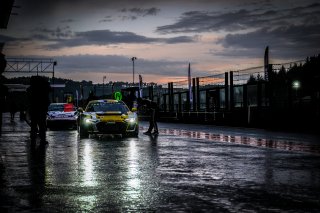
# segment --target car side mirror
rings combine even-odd
[[[136,106],[135,108],[134,106],[131,110],[132,112],[136,112],[137,110]]]
[[[84,112],[83,108],[80,107],[76,110],[80,113],[83,113]]]

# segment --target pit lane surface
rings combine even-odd
[[[158,137],[142,135],[149,123],[141,122],[139,138],[120,138],[108,136],[80,139],[76,131],[47,131],[49,145],[44,149],[37,147],[33,150],[29,144],[29,128],[25,123],[18,120],[11,124],[8,117],[5,113],[3,131],[0,140],[1,169],[0,178],[1,182],[0,197],[1,211],[70,212],[231,212],[320,212],[320,142],[318,136],[311,135],[275,132],[253,129],[181,124],[159,123],[160,133]]]

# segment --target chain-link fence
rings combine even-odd
[[[225,83],[225,74],[223,73],[219,74],[215,74],[210,76],[203,77],[199,77],[199,83],[200,89],[208,88],[209,87],[213,87],[217,85],[224,85]]]
[[[240,85],[248,83],[248,82],[250,79],[251,78],[258,80],[266,79],[265,78],[265,73],[264,66],[260,66],[258,67],[254,67],[241,70],[235,71],[233,71],[233,84],[236,85]]]
[[[306,62],[306,60],[297,60],[299,61],[295,61],[281,64],[271,64],[272,68],[273,73],[274,72],[278,72],[282,69],[284,69],[286,72],[290,70],[292,67],[297,66],[304,65]]]

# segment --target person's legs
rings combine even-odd
[[[2,135],[2,109],[0,109],[0,135]]]
[[[150,132],[153,130],[155,130],[155,110],[153,109],[151,110],[150,119],[150,127],[149,128]]]
[[[39,130],[40,144],[45,144],[47,143],[46,138],[46,113],[41,112],[39,116]]]
[[[11,111],[10,114],[10,120],[13,121],[14,119],[14,112]]]
[[[153,131],[154,125],[153,118],[154,112],[153,111],[155,110],[151,110],[150,114],[149,123],[149,127],[147,131],[148,132],[143,133],[146,134],[151,134],[152,129]]]
[[[32,143],[34,143],[36,140],[38,129],[38,121],[39,119],[36,113],[31,113],[31,125],[30,138]]]
[[[157,134],[159,133],[157,123],[158,122],[154,121],[154,133],[158,133]]]
[[[158,114],[156,110],[154,110],[153,120],[154,132],[156,134],[158,134],[159,133],[158,128],[157,122]]]

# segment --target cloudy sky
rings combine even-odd
[[[125,81],[132,82],[132,57],[137,57],[135,64],[136,82],[140,73],[146,82],[166,83],[172,81],[178,81],[186,79],[188,65],[190,61],[193,77],[207,76],[230,71],[262,66],[265,47],[269,46],[271,63],[280,63],[301,60],[320,53],[320,4],[318,0],[164,0],[60,0],[15,0],[15,4],[21,8],[14,8],[13,12],[18,14],[11,17],[7,29],[0,29],[0,42],[6,42],[3,52],[9,57],[45,57],[57,60],[58,64],[55,70],[55,76],[77,80],[91,80],[96,83],[102,83],[105,74],[108,81]]]

